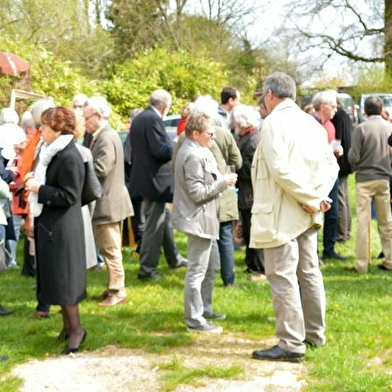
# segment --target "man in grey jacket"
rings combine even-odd
[[[124,219],[133,215],[133,208],[124,180],[124,160],[122,143],[118,134],[111,127],[108,121],[111,110],[109,105],[104,97],[92,97],[87,102],[83,110],[86,131],[92,135],[92,143],[90,147],[93,157],[94,168],[103,190],[102,197],[97,200],[93,218],[93,225],[100,252],[104,258],[108,271],[108,288],[101,294],[93,298],[101,301],[98,306],[108,307],[126,302],[125,277],[122,255],[122,223]]]
[[[206,320],[205,312],[211,312],[212,292],[215,276],[217,270],[214,265],[219,259],[215,243],[219,233],[218,202],[218,195],[228,187],[235,184],[238,175],[232,173],[221,176],[217,169],[216,162],[210,150],[214,137],[214,130],[211,117],[202,112],[193,112],[188,119],[185,132],[187,137],[177,153],[175,164],[175,181],[172,219],[174,227],[188,235],[188,265],[185,284],[185,321],[190,332],[199,332],[218,333],[222,332],[222,328],[214,325]]]
[[[369,241],[368,234],[371,217],[371,203],[373,199],[375,208],[382,248],[386,259],[378,268],[385,270],[392,270],[392,226],[390,200],[390,186],[389,181],[392,175],[391,165],[392,159],[392,150],[388,143],[388,138],[392,132],[392,124],[381,117],[383,106],[382,100],[376,96],[371,96],[365,100],[364,109],[368,119],[356,127],[352,135],[352,143],[347,157],[355,172],[356,188],[357,236],[355,249],[356,257],[356,266],[350,269],[355,272],[366,273],[370,262]]]

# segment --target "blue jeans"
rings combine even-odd
[[[325,214],[324,218],[323,239],[323,255],[332,255],[335,251],[334,247],[336,242],[336,237],[337,225],[339,209],[338,197],[339,183],[337,179],[329,195],[332,200],[331,208]]]
[[[232,221],[226,222],[220,222],[220,228],[218,244],[220,258],[221,270],[221,276],[223,283],[225,286],[234,284],[235,277],[234,268],[234,247],[232,233]]]

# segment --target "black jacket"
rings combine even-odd
[[[251,170],[253,158],[256,149],[259,142],[260,134],[256,128],[255,130],[245,135],[240,137],[238,141],[238,145],[243,161],[242,167],[237,171],[238,177],[237,182],[237,186],[239,190],[238,199],[238,205],[239,209],[251,209],[253,204],[253,189],[251,179]]]
[[[130,184],[131,194],[135,196],[141,196],[150,200],[158,202],[172,202],[173,198],[174,178],[170,165],[170,161],[173,153],[173,144],[166,132],[162,118],[158,115],[152,107],[148,107],[133,119],[130,134],[131,156],[132,166]]]
[[[343,109],[339,108],[337,112],[331,121],[334,125],[336,130],[336,139],[341,140],[341,144],[343,148],[343,155],[338,158],[338,162],[340,169],[339,176],[347,176],[352,173],[352,168],[347,158],[349,150],[351,146],[351,138],[353,127],[351,119],[347,113]]]

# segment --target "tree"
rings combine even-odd
[[[359,63],[385,63],[386,69],[390,71],[392,67],[392,0],[386,0],[382,2],[377,0],[306,0],[289,6],[286,14],[288,26],[276,33],[291,36],[298,53],[312,51],[318,59],[318,64],[324,62],[334,55],[340,56],[352,62]]]
[[[66,61],[71,61],[73,65],[77,66],[90,75],[98,75],[103,60],[112,55],[113,48],[109,34],[103,29],[101,25],[93,26],[89,16],[89,0],[65,0],[59,3],[48,0],[1,0],[0,15],[0,32],[1,36],[7,35],[14,38],[14,42],[25,43],[37,47],[42,47]]]
[[[111,77],[102,83],[99,88],[122,116],[127,116],[131,110],[137,107],[145,107],[152,91],[158,88],[163,88],[170,92],[173,98],[172,112],[178,112],[185,102],[189,101],[197,94],[210,94],[217,98],[223,85],[228,82],[222,64],[215,63],[199,54],[196,58],[182,49],[177,51],[164,47],[158,47],[153,49],[143,50],[135,54],[134,58],[117,65],[115,70]]]

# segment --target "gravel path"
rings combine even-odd
[[[242,367],[244,371],[236,379],[198,379],[197,385],[179,385],[174,392],[205,392],[209,391],[226,392],[236,392],[240,391],[253,392],[298,392],[305,384],[306,369],[304,364],[278,363],[252,360],[249,355],[255,348],[255,342],[236,338],[227,334],[213,338],[205,336],[198,337],[191,349],[187,347],[176,349],[170,354],[154,354],[139,350],[131,350],[108,347],[101,351],[91,352],[82,352],[64,357],[54,357],[40,361],[34,360],[16,367],[12,370],[12,374],[24,380],[20,392],[61,392],[78,391],[101,392],[122,392],[141,391],[156,392],[165,390],[160,378],[168,371],[160,368],[159,364],[170,362],[175,358],[180,360],[185,367],[192,368],[201,368],[209,364],[219,367],[223,367],[236,365]],[[256,347],[267,347],[274,342],[263,342]]]

